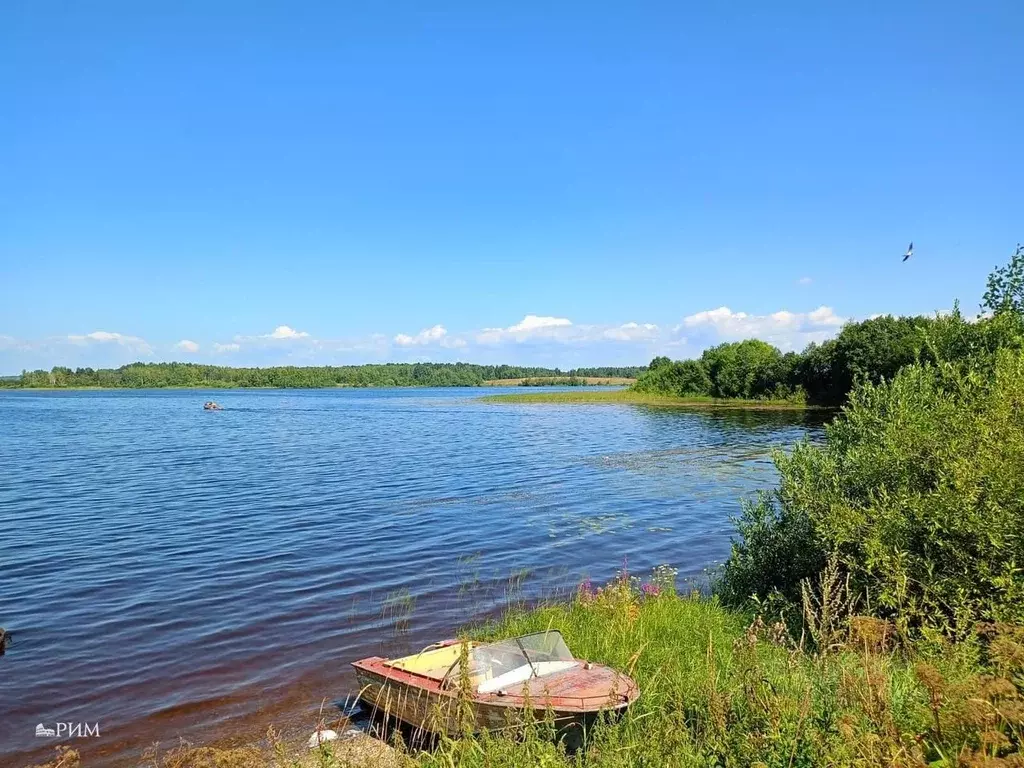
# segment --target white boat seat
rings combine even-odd
[[[542,677],[572,668],[579,663],[575,661],[549,661],[545,662],[535,662],[532,668],[528,663],[484,682],[479,685],[477,689],[478,693],[490,693],[522,683],[528,680],[532,677],[535,669],[538,677]]]

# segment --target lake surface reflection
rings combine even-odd
[[[47,757],[56,740],[34,737],[36,723],[99,722],[101,738],[74,740],[87,765],[134,764],[141,749],[156,741],[227,739],[263,733],[269,723],[310,730],[322,700],[339,701],[355,687],[347,662],[373,653],[398,654],[451,635],[462,624],[500,609],[506,602],[570,589],[582,578],[609,579],[626,558],[633,573],[668,562],[693,579],[729,554],[730,516],[739,511],[739,500],[775,482],[769,451],[820,433],[821,415],[779,411],[689,410],[612,405],[499,405],[474,402],[479,390],[336,390],[37,392],[0,392],[0,625],[14,632],[15,643],[0,661],[0,764],[18,765]],[[204,413],[201,405],[213,398],[226,408]]]

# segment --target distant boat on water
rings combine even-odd
[[[208,401],[204,403],[203,408],[205,410],[223,410],[223,407],[217,403],[213,401]]]

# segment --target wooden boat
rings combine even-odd
[[[474,731],[497,730],[522,722],[524,712],[531,710],[538,721],[552,715],[559,730],[576,742],[584,730],[603,713],[614,715],[622,712],[639,697],[639,688],[630,677],[607,667],[572,657],[560,633],[553,630],[486,644],[451,640],[429,646],[419,653],[397,659],[371,657],[352,663],[361,688],[359,698],[372,712],[399,719],[418,730],[455,735],[465,731],[467,716],[472,718],[471,726]],[[471,714],[459,706],[460,698],[471,703]]]

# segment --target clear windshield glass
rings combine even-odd
[[[575,659],[565,644],[560,632],[554,630],[525,636],[517,639],[531,663],[561,661],[571,661]]]
[[[468,670],[470,687],[479,692],[492,692],[508,687],[520,686],[532,677],[540,677],[562,671],[576,664],[559,631],[547,631],[473,648],[469,651]],[[458,687],[460,671],[457,661],[446,675],[444,683],[449,687]]]

